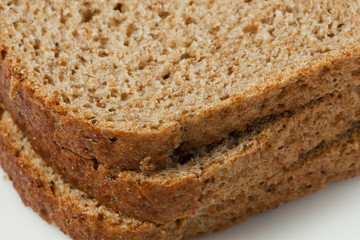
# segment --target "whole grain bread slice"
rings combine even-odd
[[[328,183],[352,177],[360,172],[360,129],[355,127],[333,140],[322,143],[308,153],[301,155],[298,161],[281,170],[270,178],[260,179],[242,190],[236,197],[217,202],[187,218],[180,219],[172,223],[164,224],[156,224],[127,217],[108,209],[92,198],[63,181],[32,149],[28,139],[19,129],[16,125],[1,121],[0,128],[0,163],[2,167],[9,176],[25,205],[32,207],[41,217],[50,223],[54,223],[65,233],[75,240],[113,240],[126,239],[133,240],[137,239],[141,240],[173,240],[188,239],[224,229],[237,222],[245,220],[251,215],[275,208],[280,204],[297,198],[322,188]]]
[[[360,37],[359,2],[352,1],[308,0],[304,1],[286,0],[221,1],[163,0],[150,1],[86,0],[73,1],[57,0],[45,1],[5,0],[0,2],[0,42],[1,62],[0,97],[17,121],[19,115],[26,119],[27,127],[23,129],[29,136],[32,128],[39,132],[43,137],[84,157],[121,169],[152,169],[172,164],[170,156],[177,148],[187,149],[218,141],[236,129],[244,129],[246,125],[271,114],[275,114],[304,105],[312,100],[336,90],[340,91],[349,85],[359,85],[360,50],[358,44]]]
[[[35,132],[30,135],[38,137],[32,139],[33,145],[47,163],[66,180],[78,188],[99,200],[103,205],[129,216],[139,219],[159,223],[169,223],[192,215],[197,212],[207,208],[215,202],[234,197],[250,184],[270,177],[298,160],[300,154],[306,153],[326,139],[330,139],[350,128],[353,122],[360,120],[360,101],[358,91],[353,88],[341,93],[334,93],[317,100],[306,106],[291,112],[269,118],[265,121],[254,126],[249,126],[247,130],[242,132],[234,132],[226,138],[222,142],[199,148],[185,155],[179,152],[177,157],[184,163],[163,170],[146,172],[140,171],[116,171],[94,160],[90,161],[79,156],[66,149],[62,149],[47,139],[42,138]],[[9,125],[14,125],[13,119],[6,112],[1,120]]]

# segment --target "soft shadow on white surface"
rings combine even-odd
[[[305,239],[310,240],[320,239],[335,240],[341,239],[352,240],[356,240],[360,239],[360,176],[354,179],[333,184],[315,194],[309,195],[302,199],[282,205],[281,207],[266,214],[259,215],[251,218],[247,221],[237,225],[226,231],[201,238],[200,240],[280,240],[301,240]],[[0,167],[0,239],[7,240],[69,240],[69,238],[59,231],[56,227],[49,225],[44,221],[29,208],[24,207],[19,197],[13,188],[10,180],[3,180],[4,174]]]

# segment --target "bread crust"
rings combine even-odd
[[[360,133],[359,128],[354,128],[336,140],[324,143],[307,154],[303,155],[301,159],[287,168],[283,168],[271,178],[261,180],[255,184],[244,189],[236,197],[216,203],[188,218],[180,220],[175,224],[154,224],[127,219],[127,225],[119,224],[112,224],[107,219],[105,212],[119,218],[125,218],[103,208],[96,215],[81,208],[83,204],[76,201],[70,196],[60,195],[50,188],[45,175],[42,171],[35,171],[40,167],[33,165],[29,159],[30,155],[16,154],[20,151],[2,130],[0,137],[0,163],[2,167],[9,176],[25,205],[29,206],[45,220],[56,225],[73,239],[80,240],[92,239],[97,240],[134,239],[188,239],[228,228],[235,223],[245,220],[254,214],[265,212],[278,206],[282,203],[301,197],[305,194],[310,193],[322,188],[329,183],[355,176],[360,173],[359,149]],[[55,187],[71,188],[63,183],[58,183],[64,185]],[[27,144],[24,148],[30,148]]]
[[[249,184],[240,194],[233,198],[211,206],[201,211],[197,217],[191,218],[186,223],[184,238],[188,239],[195,236],[200,236],[208,232],[209,227],[216,231],[225,229],[236,223],[241,222],[247,219],[252,215],[266,212],[279,206],[283,203],[300,198],[306,194],[313,193],[320,189],[324,188],[327,184],[356,176],[360,173],[359,148],[359,134],[356,129],[352,129],[346,134],[334,141],[323,144],[301,157],[300,160],[288,167],[283,169],[273,176],[265,181],[259,180],[253,185]]]
[[[254,133],[243,136],[243,142],[250,142],[249,147],[236,146],[216,156],[204,156],[208,164],[200,163],[190,163],[176,167],[179,169],[170,169],[157,172],[145,172],[125,171],[117,172],[101,164],[90,161],[65,149],[59,147],[33,128],[30,129],[34,148],[52,168],[73,185],[93,196],[106,206],[127,215],[139,219],[159,223],[167,223],[190,216],[217,201],[236,196],[240,187],[264,177],[269,177],[283,167],[297,161],[299,154],[309,151],[325,139],[330,139],[350,128],[353,122],[359,120],[360,114],[359,108],[360,104],[359,96],[353,88],[341,93],[334,93],[295,111],[292,115],[280,117],[272,122],[265,123]],[[26,120],[18,116],[20,126],[24,126]],[[196,164],[204,164],[203,168]],[[220,161],[215,159],[220,157]]]
[[[26,164],[27,160],[15,157],[17,150],[1,134],[0,141],[0,163],[2,167],[12,181],[15,188],[23,201],[24,205],[29,206],[47,222],[56,224],[62,231],[73,239],[80,240],[92,239],[97,240],[104,239],[108,240],[129,239],[139,240],[152,239],[178,239],[176,232],[176,224],[170,224],[162,229],[150,223],[142,224],[134,220],[134,224],[129,224],[129,227],[110,225],[101,220],[101,214],[97,215],[87,214],[72,198],[60,197],[55,196],[46,180],[43,176],[38,176],[34,173],[31,165]]]
[[[301,69],[286,76],[275,76],[266,82],[270,83],[267,88],[252,92],[247,95],[234,98],[220,106],[205,110],[195,118],[184,117],[157,131],[131,132],[125,132],[120,129],[108,129],[103,126],[95,126],[68,114],[66,110],[56,106],[56,103],[36,97],[34,89],[23,81],[26,77],[21,74],[22,67],[17,65],[11,57],[11,52],[7,52],[7,58],[1,63],[0,78],[0,97],[13,116],[16,122],[20,122],[19,117],[26,119],[25,124],[20,124],[24,132],[31,137],[35,137],[34,132],[38,132],[49,141],[54,141],[61,147],[67,148],[73,152],[87,159],[93,159],[112,168],[123,169],[135,169],[150,170],[164,167],[170,164],[171,158],[168,157],[179,147],[186,150],[206,144],[218,141],[235,129],[244,129],[245,126],[270,114],[275,114],[304,105],[312,100],[336,90],[341,91],[350,85],[360,85],[360,80],[359,76],[360,52],[359,48],[343,49],[336,54],[327,56]]]

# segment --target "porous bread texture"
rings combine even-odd
[[[320,145],[308,153],[301,156],[298,161],[293,164],[289,167],[281,170],[274,176],[264,181],[260,180],[255,184],[246,188],[236,197],[210,207],[198,213],[198,217],[190,218],[187,224],[191,228],[185,235],[185,240],[189,232],[189,236],[193,236],[193,231],[198,231],[199,235],[207,232],[210,227],[217,231],[228,227],[238,222],[244,221],[250,216],[268,211],[277,207],[282,203],[299,198],[308,193],[312,193],[324,187],[329,183],[345,179],[354,176],[359,175],[360,171],[359,150],[359,132],[354,128],[338,138],[339,141],[325,142]],[[198,218],[202,219],[200,223]]]
[[[325,139],[330,139],[350,128],[352,123],[360,120],[360,101],[357,89],[349,89],[345,92],[331,94],[295,111],[272,117],[241,132],[234,132],[220,143],[202,147],[187,153],[179,153],[177,161],[182,163],[165,170],[148,172],[132,171],[117,171],[95,161],[89,161],[65,149],[59,148],[47,140],[37,136],[32,142],[35,148],[49,165],[66,180],[81,190],[88,193],[106,206],[133,218],[159,223],[168,223],[187,217],[210,206],[215,202],[234,197],[253,183],[272,176],[284,167],[288,166],[297,161],[300,154],[306,153]],[[8,112],[2,119],[10,125],[14,124]]]
[[[104,207],[92,198],[63,181],[32,149],[27,137],[14,125],[2,120],[0,126],[0,161],[1,165],[12,181],[23,200],[25,205],[29,205],[43,218],[49,222],[54,222],[66,233],[76,239],[101,239],[102,235],[107,237],[104,239],[171,239],[172,234],[176,234],[176,224],[169,224],[162,229],[149,222],[142,222],[135,219],[120,215]]]
[[[50,223],[54,223],[65,233],[75,240],[117,240],[121,239],[142,240],[173,240],[188,239],[224,229],[257,213],[261,213],[277,207],[282,203],[295,199],[322,188],[328,183],[352,177],[360,173],[360,129],[355,127],[335,140],[328,142],[324,142],[308,153],[302,155],[298,161],[287,168],[282,168],[277,174],[270,178],[262,180],[246,189],[236,197],[216,203],[192,216],[169,224],[156,224],[136,220],[116,213],[108,209],[86,194],[72,187],[61,179],[32,149],[27,137],[14,125],[1,121],[0,128],[0,164],[9,176],[25,205],[32,207],[41,217]]]
[[[149,1],[126,1],[104,0],[71,1],[57,0],[47,1],[5,0],[0,2],[1,46],[2,70],[8,77],[1,79],[1,98],[12,97],[18,102],[16,110],[47,138],[66,148],[89,159],[93,158],[112,167],[149,170],[167,165],[174,150],[179,147],[187,149],[220,140],[230,132],[265,116],[304,105],[314,99],[359,81],[359,4],[355,1],[308,0],[304,1],[255,0],[251,1]]]

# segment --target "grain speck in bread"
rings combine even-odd
[[[256,0],[250,1],[199,1],[181,0],[133,1],[101,0],[74,1],[56,0],[47,1],[3,0],[0,4],[0,25],[2,32],[0,39],[1,64],[0,97],[12,101],[3,100],[14,116],[21,113],[28,123],[27,129],[37,129],[44,137],[80,155],[120,169],[151,169],[168,165],[169,156],[179,147],[187,149],[219,140],[235,129],[242,129],[247,124],[271,114],[276,114],[302,105],[336,90],[342,91],[348,85],[359,85],[359,10],[360,4],[355,1],[309,0],[303,1]]]
[[[104,205],[131,217],[158,223],[168,223],[187,217],[210,206],[215,202],[234,197],[250,184],[271,176],[275,174],[281,169],[290,165],[298,160],[298,156],[309,151],[322,141],[331,139],[350,128],[353,122],[360,120],[360,101],[357,89],[349,89],[341,93],[334,93],[319,99],[299,109],[266,119],[261,123],[248,127],[247,131],[239,132],[234,132],[219,143],[199,148],[183,155],[179,152],[179,161],[184,163],[163,170],[147,172],[133,171],[117,171],[94,161],[89,161],[65,149],[60,148],[45,139],[36,138],[34,146],[46,146],[49,152],[40,152],[46,162],[66,180],[81,190],[88,193]],[[13,126],[14,122],[7,112],[3,117],[3,121]]]
[[[324,142],[309,152],[302,155],[298,161],[286,168],[282,168],[278,173],[268,179],[259,179],[260,182],[247,186],[237,197],[218,202],[188,218],[180,219],[174,223],[164,224],[156,224],[136,220],[116,213],[103,206],[89,196],[65,183],[31,148],[29,141],[14,124],[9,124],[0,120],[0,164],[8,174],[25,205],[32,207],[40,216],[50,223],[53,223],[72,238],[78,240],[118,240],[122,239],[143,240],[174,240],[187,239],[224,229],[237,222],[245,220],[251,215],[272,209],[284,202],[299,198],[305,194],[313,192],[323,187],[328,183],[354,176],[360,172],[360,148],[360,129],[356,127],[341,135],[336,140]]]

